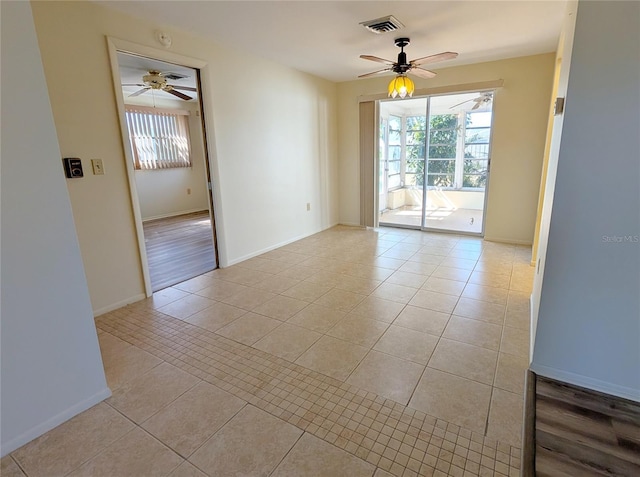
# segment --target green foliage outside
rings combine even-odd
[[[455,179],[455,163],[457,142],[461,127],[458,123],[458,116],[454,114],[432,116],[430,120],[429,157],[429,164],[427,186],[448,187],[453,187]],[[407,117],[407,144],[406,148],[407,170],[407,185],[421,188],[424,183],[426,120],[425,116]],[[473,159],[486,159],[485,155],[473,156],[477,148],[469,147],[465,152],[463,175],[463,187],[481,188],[486,186],[487,173],[485,161]],[[476,134],[466,139],[467,143],[482,142],[481,134]],[[466,123],[469,124],[469,116]]]

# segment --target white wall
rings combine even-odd
[[[171,52],[206,61],[209,80],[203,90],[205,116],[211,113],[213,125],[209,122],[210,156],[214,162],[214,189],[220,200],[215,211],[221,264],[225,266],[300,237],[308,236],[338,222],[336,99],[335,84],[238,51],[231,50],[185,32],[161,27],[174,37]],[[144,292],[113,87],[105,35],[161,49],[153,33],[161,26],[142,19],[136,19],[89,2],[33,2],[34,17],[61,149],[64,155],[103,158],[107,174],[69,184],[69,191],[94,311],[104,311],[136,299]],[[306,203],[312,203],[308,213]]]
[[[157,170],[135,170],[135,178],[142,219],[147,220],[209,209],[201,119],[197,102],[165,100],[158,98],[153,99],[150,93],[143,95],[131,98],[125,98],[125,103],[147,106],[155,105],[160,108],[167,109],[180,109],[190,111],[189,126],[192,167]]]
[[[90,302],[71,211],[56,135],[29,2],[1,2],[2,113],[1,240],[1,454],[4,455],[110,395],[105,379]]]
[[[492,62],[438,69],[438,76],[430,80],[416,79],[416,90],[504,79],[504,86],[497,91],[494,102],[494,126],[492,134],[492,152],[491,175],[489,182],[485,232],[485,239],[528,244],[532,243],[536,216],[540,174],[543,160],[548,110],[552,85],[555,54],[551,53]],[[390,77],[382,77],[346,82],[338,84],[338,108],[340,183],[340,223],[359,224],[359,135],[358,100],[360,96],[375,95],[386,92]]]
[[[638,26],[640,4],[636,2],[580,2],[576,21],[561,144],[557,160],[557,170],[551,215],[543,213],[543,223],[548,223],[548,245],[545,254],[539,255],[545,262],[533,356],[532,370],[540,374],[623,397],[640,401],[640,239],[640,144],[637,139],[640,128],[640,30]],[[632,236],[631,241],[617,242],[614,237]]]

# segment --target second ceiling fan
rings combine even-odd
[[[399,75],[412,74],[424,78],[432,78],[436,76],[434,72],[421,68],[422,65],[453,59],[457,57],[459,53],[451,52],[444,52],[408,61],[404,49],[410,42],[409,37],[402,37],[394,40],[396,46],[401,49],[396,62],[371,55],[360,55],[360,58],[388,65],[388,67],[377,71],[360,75],[357,77],[362,78],[386,72],[393,72]]]
[[[167,84],[167,79],[164,74],[156,70],[150,70],[146,76],[145,74],[142,78],[143,83],[129,84],[122,84],[122,86],[139,86],[143,88],[129,95],[130,97],[134,97],[144,93],[150,90],[160,90],[178,97],[186,101],[193,99],[194,98],[176,90],[183,90],[197,92],[198,89],[191,87]]]

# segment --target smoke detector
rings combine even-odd
[[[368,30],[374,33],[379,34],[391,32],[404,28],[404,25],[394,17],[391,15],[380,18],[359,23],[362,25]]]

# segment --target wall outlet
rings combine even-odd
[[[191,195],[191,188],[187,188],[187,195]]]
[[[103,163],[102,159],[91,159],[91,162],[93,170],[93,174],[96,175],[104,175],[104,170]]]
[[[306,205],[306,210],[309,211],[310,211],[311,205],[312,204],[308,203]]]

